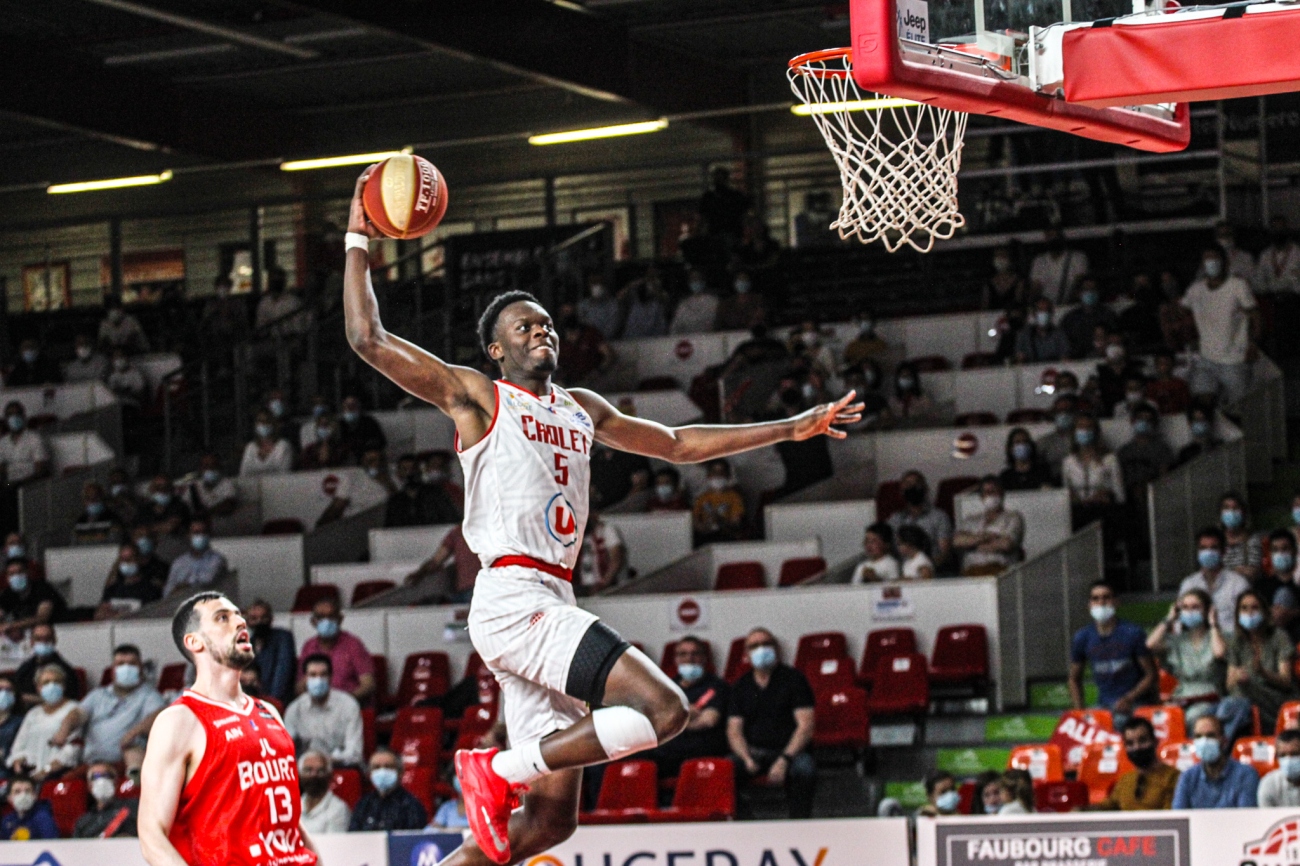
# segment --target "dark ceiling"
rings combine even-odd
[[[282,159],[388,150],[409,145],[438,162],[453,181],[477,182],[716,158],[763,147],[769,129],[788,142],[792,129],[816,142],[812,125],[779,109],[789,98],[783,62],[794,54],[848,41],[844,8],[794,0],[350,0],[0,0],[0,71],[9,86],[0,90],[0,190],[6,201],[26,200],[32,220],[69,219],[94,213],[131,212],[182,196],[196,206],[346,191],[356,168],[286,175],[275,168]],[[550,148],[528,147],[526,134],[661,117],[675,118],[668,131],[651,136]],[[157,190],[47,198],[45,184],[175,169],[176,180]],[[767,106],[754,123],[744,106]]]

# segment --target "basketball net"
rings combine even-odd
[[[861,93],[853,78],[849,48],[805,54],[790,61],[788,75],[792,89],[808,108],[840,170],[844,194],[839,216],[831,225],[844,240],[856,236],[864,245],[880,239],[891,253],[908,244],[922,253],[930,252],[936,239],[948,239],[966,222],[958,210],[957,177],[968,115],[922,103]]]

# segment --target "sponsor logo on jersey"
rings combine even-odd
[[[582,430],[570,429],[554,424],[547,424],[528,414],[523,414],[520,418],[523,435],[531,441],[540,442],[564,450],[582,454],[589,453],[589,440]]]
[[[576,513],[572,504],[565,498],[563,493],[556,493],[548,502],[545,509],[545,517],[548,533],[565,547],[573,546],[577,539],[577,528]]]
[[[231,728],[225,731],[225,737],[227,742],[233,741],[233,740],[244,736],[243,729],[239,727]]]
[[[277,782],[297,782],[296,767],[292,756],[253,761],[241,761],[236,765],[241,790],[247,790],[255,784],[262,785]]]
[[[213,726],[215,729],[219,729],[227,725],[241,721],[241,716],[230,716],[225,718],[219,719],[213,722]]]
[[[267,855],[273,857],[278,854],[291,854],[297,851],[301,846],[301,834],[297,828],[291,829],[276,829],[265,832],[259,832],[258,836]]]

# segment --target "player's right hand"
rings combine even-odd
[[[372,239],[384,237],[373,225],[366,215],[363,203],[363,192],[366,180],[377,167],[378,163],[369,166],[361,174],[356,183],[352,200],[350,205],[347,231],[366,235]]]

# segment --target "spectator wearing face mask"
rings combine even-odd
[[[194,514],[209,519],[228,516],[236,510],[239,504],[238,491],[233,481],[222,473],[220,458],[214,453],[208,453],[201,458],[199,475],[185,486],[185,499]]]
[[[1106,332],[1104,347],[1105,360],[1097,366],[1097,386],[1102,407],[1112,414],[1118,414],[1125,405],[1131,410],[1134,401],[1144,401],[1145,380],[1141,366],[1130,358],[1123,336],[1113,332]]]
[[[897,537],[902,526],[916,526],[924,531],[933,546],[932,557],[936,567],[942,569],[950,558],[953,530],[951,519],[946,513],[930,504],[928,483],[924,475],[918,471],[912,470],[904,474],[900,483],[904,507],[890,516],[888,522]]]
[[[1174,461],[1174,453],[1160,433],[1160,416],[1154,406],[1144,403],[1134,407],[1131,416],[1132,438],[1117,450],[1116,454],[1128,491],[1129,498],[1145,503],[1146,486],[1169,470]]]
[[[96,620],[109,619],[138,610],[162,597],[161,586],[149,579],[140,567],[138,550],[134,544],[127,543],[120,546],[117,559],[106,580],[99,607],[95,615]]]
[[[1261,808],[1276,808],[1287,807],[1294,808],[1300,806],[1300,730],[1288,729],[1278,732],[1275,745],[1278,768],[1265,775],[1260,781],[1257,791],[1257,805]]]
[[[1196,555],[1199,569],[1181,582],[1179,589],[1179,596],[1197,588],[1212,597],[1220,630],[1226,635],[1231,635],[1236,629],[1236,620],[1234,614],[1237,599],[1240,594],[1250,588],[1249,581],[1239,573],[1224,567],[1225,535],[1219,526],[1207,526],[1198,532]]]
[[[298,446],[299,450],[305,449],[316,441],[316,420],[324,416],[331,415],[331,410],[328,402],[322,395],[317,395],[313,398],[310,413],[306,419],[302,421],[299,427]]]
[[[1072,638],[1068,684],[1073,708],[1079,710],[1085,709],[1083,678],[1085,665],[1090,668],[1098,693],[1098,707],[1111,711],[1121,728],[1136,706],[1147,703],[1157,682],[1156,668],[1143,628],[1116,617],[1114,593],[1104,581],[1097,581],[1089,588],[1089,609],[1093,622],[1079,630]]]
[[[930,426],[938,422],[937,408],[931,398],[922,391],[918,367],[910,362],[903,362],[895,369],[893,394],[889,397],[888,409],[890,421],[894,426],[910,428]]]
[[[663,467],[654,473],[652,494],[646,510],[652,513],[690,510],[690,503],[681,486],[680,474],[671,467]]]
[[[787,347],[788,352],[792,358],[805,360],[803,368],[824,380],[832,377],[837,369],[837,364],[832,351],[826,344],[818,322],[810,319],[804,321],[792,330]]]
[[[304,471],[341,467],[354,461],[341,435],[339,426],[332,417],[326,415],[316,419],[315,426],[316,439],[312,444],[303,449],[298,462],[298,469]]]
[[[425,830],[463,830],[469,828],[469,823],[461,785],[458,777],[452,774],[451,784],[455,794],[441,803]]]
[[[1090,416],[1082,415],[1075,419],[1073,448],[1062,464],[1062,476],[1064,484],[1070,492],[1075,529],[1081,528],[1094,520],[1114,521],[1118,509],[1127,499],[1121,467],[1115,455],[1105,448],[1097,420]]]
[[[298,665],[294,638],[290,630],[273,627],[274,614],[270,604],[259,597],[248,606],[245,615],[265,693],[287,705],[293,699]]]
[[[191,511],[181,498],[176,495],[173,483],[166,475],[158,474],[151,481],[149,487],[149,498],[138,515],[139,522],[150,527],[153,533],[158,537],[177,536],[183,533],[191,519]]]
[[[0,595],[0,615],[6,619],[6,628],[23,630],[39,625],[64,621],[67,616],[67,604],[58,590],[45,579],[33,576],[24,560],[18,559],[7,562],[5,574],[7,585]]]
[[[974,815],[991,815],[996,814],[1000,811],[1002,804],[1000,784],[1001,774],[996,771],[985,771],[977,775],[974,781],[975,790],[970,813]]]
[[[559,345],[560,366],[557,372],[567,384],[591,384],[611,367],[615,360],[613,350],[604,336],[599,330],[581,322],[573,304],[564,304],[560,306],[556,329]]]
[[[1118,318],[1114,311],[1102,303],[1100,287],[1096,279],[1090,276],[1084,276],[1079,281],[1076,294],[1080,304],[1063,317],[1060,326],[1070,344],[1070,358],[1083,358],[1088,356],[1094,345],[1094,337],[1097,327],[1104,327],[1108,333],[1118,331]]]
[[[98,482],[92,481],[85,484],[82,491],[83,511],[78,517],[73,527],[71,541],[72,545],[121,543],[124,533],[123,523],[120,517],[111,510],[105,502],[106,496],[104,489]]]
[[[398,474],[401,481],[401,487],[389,497],[385,512],[385,524],[387,528],[454,523],[460,523],[463,513],[450,496],[445,485],[425,483],[413,457],[403,457],[399,462]]]
[[[150,526],[138,526],[132,530],[131,539],[136,548],[139,570],[146,580],[157,588],[160,594],[169,574],[171,563],[158,555],[156,538]]]
[[[164,587],[163,596],[168,597],[179,591],[193,592],[200,588],[208,586],[225,577],[228,571],[227,559],[211,547],[210,524],[205,520],[192,520],[189,525],[189,548],[172,562],[167,583]]]
[[[375,450],[371,450],[362,455],[359,465],[370,479],[381,485],[389,496],[393,495],[400,489],[393,475],[390,471],[387,459],[383,452]]]
[[[1248,507],[1244,498],[1239,493],[1227,492],[1220,498],[1219,522],[1224,534],[1223,567],[1236,572],[1248,580],[1253,580],[1259,575],[1263,557],[1263,546],[1260,536],[1251,531]]]
[[[1191,727],[1192,741],[1198,762],[1181,773],[1172,803],[1174,809],[1203,809],[1256,808],[1259,777],[1253,768],[1230,758],[1231,741],[1226,738],[1223,723],[1213,715],[1200,717]]]
[[[697,545],[721,541],[738,540],[743,534],[746,511],[744,498],[734,486],[730,465],[726,460],[719,459],[710,462],[707,467],[705,490],[696,497],[692,507],[694,531]]]
[[[623,339],[636,339],[662,336],[668,334],[668,322],[665,304],[665,297],[660,276],[657,270],[651,268],[644,277],[627,285],[620,294],[627,310],[623,331]]]
[[[307,750],[298,757],[298,777],[302,808],[300,826],[310,834],[347,832],[352,812],[345,802],[330,790],[333,773],[333,766],[327,755],[317,750]]]
[[[64,366],[64,379],[70,383],[104,381],[108,371],[108,359],[102,354],[96,351],[93,339],[85,334],[77,334],[74,340],[74,358]]]
[[[811,817],[816,778],[814,761],[809,751],[814,728],[814,696],[805,675],[778,660],[776,638],[766,629],[756,628],[745,637],[745,649],[752,667],[733,684],[728,706],[727,737],[735,762],[739,813],[748,810],[742,793],[751,780],[764,776],[770,787],[784,787],[790,819]]]
[[[316,601],[311,620],[317,635],[306,641],[301,648],[300,657],[303,662],[311,656],[324,653],[331,661],[331,688],[348,693],[364,706],[368,702],[375,689],[374,661],[363,642],[353,634],[341,629],[343,618],[336,599],[325,598]],[[299,683],[300,690],[306,690],[305,676]]]
[[[37,798],[37,784],[31,777],[19,774],[10,780],[7,799],[13,810],[0,817],[0,839],[16,841],[58,839],[59,835],[50,803],[46,800]]]
[[[980,482],[981,512],[963,520],[953,538],[953,547],[961,557],[961,575],[966,576],[984,576],[1000,574],[1020,559],[1024,533],[1024,518],[1019,512],[1005,508],[1005,494],[997,476],[988,475]]]
[[[1079,405],[1077,395],[1057,395],[1053,402],[1052,409],[1053,430],[1038,440],[1036,444],[1039,457],[1048,469],[1055,484],[1061,484],[1064,461],[1074,449],[1074,427],[1079,414]]]
[[[957,813],[961,799],[955,779],[950,772],[942,770],[933,770],[927,774],[923,781],[927,802],[917,810],[917,815],[925,817],[937,817],[941,815],[952,815]]]
[[[134,354],[150,352],[149,340],[135,315],[124,312],[120,299],[114,296],[104,298],[105,318],[100,322],[97,338],[100,345],[106,352],[119,348]]]
[[[22,707],[18,702],[12,674],[0,674],[0,765],[7,765],[9,755],[18,730],[23,720]]]
[[[12,486],[49,476],[51,469],[51,460],[49,448],[41,432],[28,428],[25,408],[19,401],[11,401],[5,406],[4,413],[7,429],[0,437],[0,466],[3,470],[3,480]]]
[[[1174,466],[1180,466],[1217,447],[1220,441],[1215,431],[1214,413],[1201,404],[1193,403],[1188,410],[1187,415],[1190,441],[1179,450]]]
[[[620,337],[623,321],[622,310],[618,299],[609,291],[604,276],[595,273],[588,278],[587,294],[577,303],[577,317],[584,325],[594,328],[608,341]]]
[[[1286,217],[1277,214],[1269,220],[1269,246],[1262,251],[1254,273],[1256,289],[1262,294],[1300,294],[1300,248],[1293,239]],[[1232,260],[1229,256],[1228,274],[1250,281],[1250,276],[1233,272],[1231,265]],[[1241,255],[1249,255],[1236,249],[1234,244],[1233,251]]]
[[[860,421],[842,426],[847,432],[879,430],[889,417],[887,397],[880,393],[881,373],[879,365],[872,360],[866,359],[856,366],[847,368],[842,372],[843,385],[840,396],[852,390],[856,395],[856,400],[863,405]]]
[[[143,680],[141,652],[135,645],[123,644],[115,648],[113,654],[113,678],[111,684],[91,690],[75,709],[67,716],[54,739],[55,743],[69,742],[76,731],[84,729],[84,760],[115,763],[121,760],[123,748],[147,737],[155,719],[165,706],[163,698],[154,687]]]
[[[110,370],[105,383],[118,399],[124,409],[138,412],[146,400],[147,385],[143,374],[140,369],[134,366],[126,352],[120,348],[113,350]]]
[[[1089,261],[1087,255],[1080,251],[1068,248],[1064,237],[1059,227],[1050,227],[1044,233],[1045,251],[1036,256],[1031,265],[1029,277],[1030,287],[1035,295],[1047,298],[1056,304],[1064,303],[1068,299],[1069,291],[1081,277],[1089,272]]]
[[[999,475],[999,482],[1004,491],[1019,491],[1043,489],[1052,486],[1051,471],[1039,456],[1037,446],[1029,432],[1024,427],[1014,427],[1008,434],[1005,447],[1006,466]]]
[[[425,484],[441,489],[448,496],[458,509],[463,509],[464,497],[464,491],[462,487],[452,481],[450,471],[453,458],[450,452],[443,450],[436,450],[427,454],[422,464],[422,479]]]
[[[372,415],[363,411],[360,401],[356,396],[348,396],[343,399],[337,419],[340,434],[348,455],[360,455],[369,450],[386,450],[387,440],[380,424]]]
[[[864,558],[856,567],[851,577],[851,584],[857,585],[869,582],[890,582],[899,580],[901,576],[900,563],[893,553],[894,531],[888,523],[878,522],[870,525],[865,529],[863,545]]]
[[[1013,250],[1008,246],[1001,246],[994,249],[991,263],[992,271],[985,281],[982,292],[982,310],[1008,310],[1014,307],[1023,307],[1026,300],[1027,288],[1025,282],[1016,270]]]
[[[1191,394],[1187,381],[1174,375],[1176,360],[1172,352],[1162,348],[1154,355],[1155,378],[1148,382],[1145,389],[1145,398],[1156,406],[1161,415],[1170,414],[1180,414],[1186,412],[1191,404]]]
[[[247,444],[243,453],[239,473],[242,478],[265,474],[283,474],[292,471],[294,455],[288,441],[278,435],[277,426],[269,412],[262,410],[257,413],[254,429],[255,438]]]
[[[419,830],[426,826],[428,819],[427,813],[418,799],[399,785],[401,765],[398,756],[387,747],[378,747],[371,756],[369,762],[369,776],[373,790],[366,793],[358,803],[352,814],[349,826],[349,832]]]
[[[1157,756],[1157,741],[1153,725],[1145,718],[1133,717],[1123,726],[1122,733],[1126,755],[1135,768],[1120,776],[1106,798],[1090,808],[1100,811],[1125,811],[1166,810],[1171,808],[1180,773],[1177,769],[1160,761]]]
[[[319,751],[329,756],[335,764],[358,766],[362,763],[363,736],[360,706],[353,696],[343,691],[332,689],[333,665],[328,655],[318,653],[306,657],[301,667],[306,688],[288,707],[284,715],[285,726],[297,745],[300,752],[306,749]]]
[[[42,701],[36,681],[38,670],[52,664],[64,671],[64,685],[67,696],[74,700],[80,699],[81,691],[75,669],[57,650],[57,636],[54,626],[50,624],[39,624],[32,627],[30,635],[32,655],[13,673],[13,681],[22,710],[39,705]]]
[[[1005,770],[999,778],[997,787],[1001,804],[996,814],[1003,815],[1017,815],[1034,813],[1035,809],[1032,778],[1027,771],[1018,769]]]
[[[116,468],[109,473],[107,491],[108,495],[107,504],[122,520],[127,527],[135,527],[142,504],[132,487],[131,481],[124,469]]]
[[[1250,387],[1252,362],[1257,354],[1255,342],[1260,332],[1260,320],[1256,300],[1245,280],[1225,274],[1225,254],[1221,247],[1215,244],[1203,250],[1202,259],[1203,279],[1198,280],[1189,287],[1181,302],[1192,313],[1199,338],[1198,354],[1194,357],[1190,386],[1193,395],[1218,396],[1225,404],[1231,405],[1240,400]]]
[[[1015,356],[1017,363],[1038,363],[1063,360],[1070,356],[1070,344],[1065,334],[1054,322],[1054,304],[1048,298],[1039,298],[1033,305],[1031,312],[1025,324],[1017,336],[1015,344]]]
[[[1293,643],[1300,640],[1300,589],[1296,582],[1297,547],[1294,534],[1289,529],[1277,529],[1267,535],[1266,567],[1252,585],[1269,604],[1271,621],[1275,627],[1286,632],[1291,638]]]
[[[56,664],[46,664],[38,670],[35,682],[40,702],[28,711],[20,726],[8,759],[8,765],[15,773],[29,775],[39,781],[54,777],[77,765],[81,752],[81,745],[74,741],[59,740],[58,735],[67,716],[76,710],[77,702],[68,697],[66,686],[68,679],[63,669]]]
[[[36,340],[32,339],[24,339],[20,345],[19,355],[3,380],[6,387],[13,388],[62,384],[63,376],[57,364],[45,356]]]
[[[854,336],[845,347],[843,359],[844,367],[858,367],[869,361],[877,362],[881,356],[889,350],[889,345],[875,332],[877,317],[872,310],[866,309],[860,311],[854,318]]]
[[[1147,639],[1147,646],[1159,659],[1161,668],[1177,678],[1178,684],[1170,699],[1184,708],[1186,724],[1189,728],[1199,716],[1214,713],[1218,707],[1222,670],[1227,654],[1227,645],[1219,626],[1211,597],[1200,588],[1181,593],[1168,614],[1151,632]]]
[[[1295,645],[1284,631],[1274,627],[1270,620],[1268,602],[1256,589],[1248,589],[1238,596],[1235,608],[1236,629],[1228,641],[1226,682],[1230,695],[1222,701],[1216,713],[1224,722],[1225,732],[1229,742],[1248,733],[1252,725],[1252,708],[1258,708],[1264,733],[1270,732],[1283,704],[1297,696],[1292,666],[1296,655]]]
[[[686,729],[675,738],[645,753],[645,759],[656,761],[660,778],[677,777],[682,762],[689,759],[728,755],[726,725],[730,690],[725,681],[707,669],[710,665],[705,644],[696,637],[688,635],[678,640],[674,650],[674,660],[677,670],[674,679],[685,695],[690,709]]]
[[[669,332],[674,335],[681,334],[708,333],[714,331],[719,303],[718,296],[710,291],[705,277],[699,270],[690,270],[687,275],[688,295],[679,301],[671,321]]]
[[[108,838],[137,836],[137,820],[138,798],[119,798],[117,794],[118,784],[117,770],[114,762],[101,761],[92,763],[87,770],[86,775],[91,801],[91,808],[77,820],[72,834],[73,838]]]
[[[737,272],[732,281],[733,294],[720,300],[716,315],[716,330],[723,331],[748,330],[765,319],[766,313],[762,295],[756,292],[751,274],[743,270]]]

